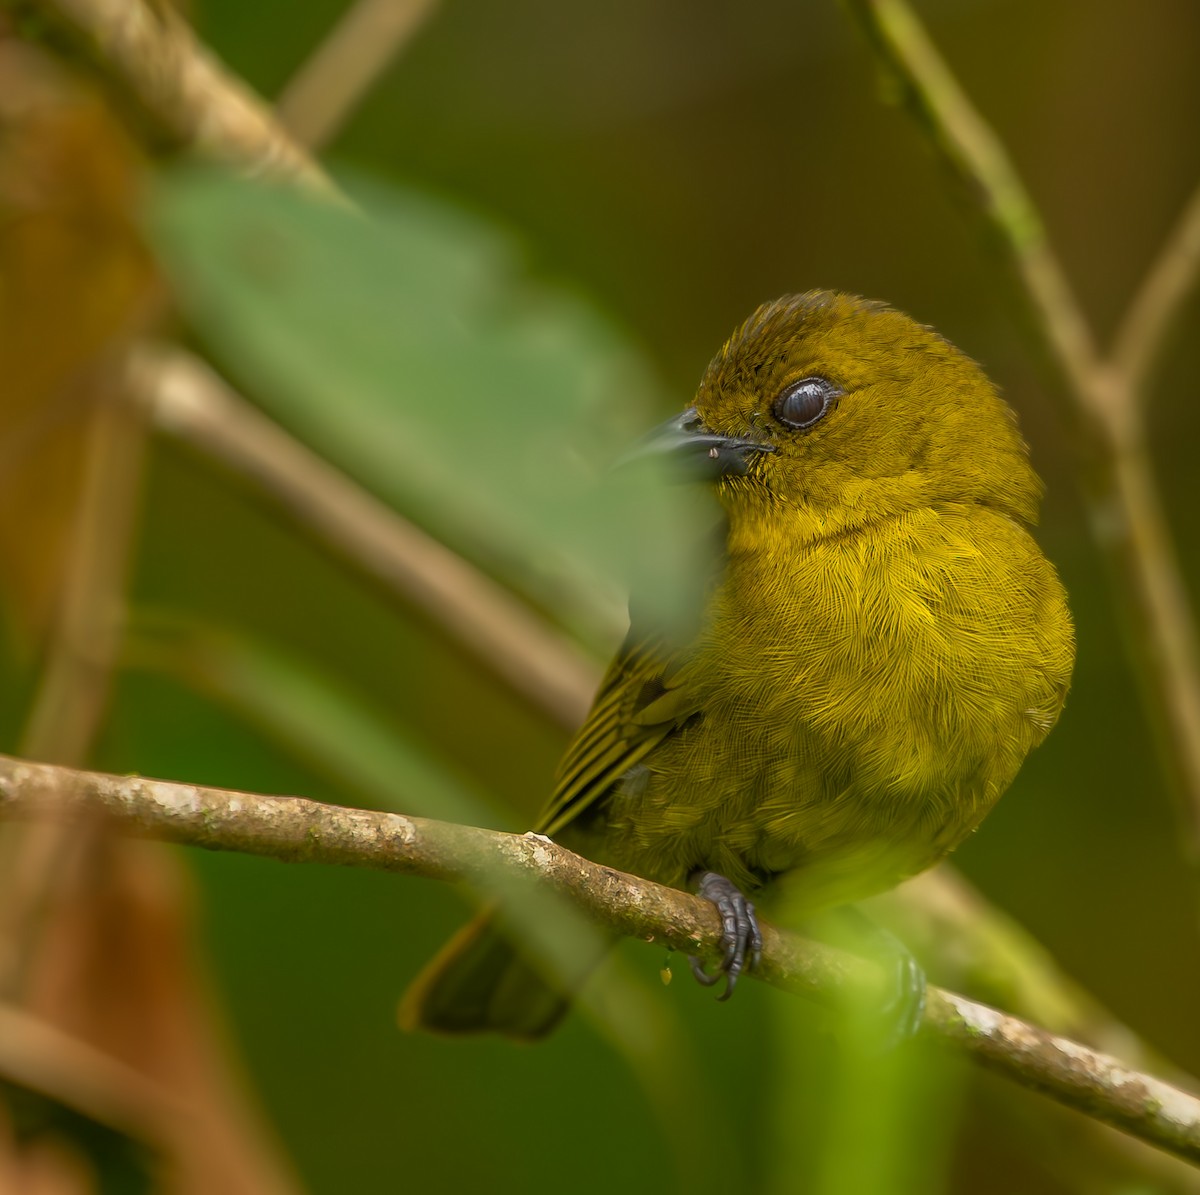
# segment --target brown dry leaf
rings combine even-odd
[[[185,873],[171,853],[156,845],[105,836],[75,861],[54,895],[54,906],[46,922],[25,1004],[35,1015],[135,1069],[160,1087],[165,1099],[146,1111],[140,1140],[165,1148],[168,1175],[159,1189],[178,1195],[293,1195],[301,1189],[246,1091],[209,992],[209,984],[193,948],[192,894]]]
[[[0,266],[0,562],[0,584],[26,631],[42,631],[52,610],[78,494],[89,376],[111,347],[147,318],[157,292],[151,260],[133,223],[139,172],[137,153],[98,100],[65,81],[41,56],[18,43],[0,41]]]
[[[299,1189],[246,1093],[194,950],[189,893],[177,860],[163,849],[116,839],[105,826],[74,824],[34,870],[35,896],[20,905],[21,924],[10,927],[22,958],[17,985],[43,1044],[24,1056],[20,1084],[150,1146],[164,1170],[156,1189],[176,1195],[291,1195]],[[97,99],[69,82],[36,51],[0,37],[0,461],[0,589],[25,630],[37,635],[49,624],[63,595],[64,568],[81,501],[85,429],[94,422],[91,402],[132,337],[158,312],[160,294],[152,263],[134,224],[140,168],[138,154]],[[0,1191],[72,1195],[95,1189],[95,1181],[65,1141],[19,1151],[0,1125]],[[29,851],[31,838],[10,840],[11,850]],[[66,709],[79,693],[54,694]],[[5,1044],[0,1038],[0,1075],[4,1074]]]

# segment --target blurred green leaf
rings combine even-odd
[[[768,1189],[775,1195],[801,1191],[817,1195],[859,1195],[863,1192],[887,1192],[891,1195],[932,1195],[949,1189],[948,1176],[966,1076],[964,1060],[915,1040],[881,1048],[880,1009],[869,1002],[851,997],[835,1013],[823,1018],[831,1033],[819,1040],[791,1001],[773,1005],[772,1060],[770,1072],[773,1143]]]
[[[126,665],[168,674],[229,709],[371,806],[476,825],[511,824],[512,819],[360,698],[304,660],[267,643],[166,612],[142,612],[127,639]],[[678,1024],[678,1007],[662,1000],[654,984],[615,957],[605,965],[603,977],[585,985],[578,998],[578,1011],[626,1061],[658,1118],[682,1172],[699,1182],[702,1170],[691,1146],[698,1123],[716,1132],[711,1110],[696,1109],[686,1093],[700,1083]],[[538,966],[552,976],[590,970],[600,933],[569,902],[551,892],[533,890],[499,871],[487,886],[486,896],[503,900],[507,918]],[[682,1089],[681,1074],[690,1080]]]
[[[434,530],[453,546],[543,593],[535,578],[561,576],[586,605],[635,571],[650,597],[685,575],[694,494],[642,469],[611,472],[612,461],[652,419],[654,388],[646,362],[592,307],[569,293],[522,277],[513,245],[490,225],[417,193],[375,184],[356,187],[364,217],[294,193],[191,169],[170,176],[157,188],[150,212],[151,230],[186,310],[215,352],[270,413],[376,493]]]
[[[195,619],[167,613],[143,612],[134,620],[124,652],[125,665],[166,673],[227,708],[322,774],[335,781],[348,797],[373,807],[481,826],[511,824],[515,819],[404,733],[404,728],[384,718],[337,680],[292,654],[262,641],[205,625]]]
[[[377,807],[471,825],[511,824],[513,819],[498,813],[493,803],[354,694],[301,659],[262,641],[200,624],[193,620],[161,613],[140,616],[130,634],[126,654],[127,664],[166,673],[227,707],[283,745],[355,797]],[[500,869],[484,888],[490,899],[502,898],[510,919],[550,973],[576,971],[595,954],[598,932],[568,903],[549,893],[532,890]]]

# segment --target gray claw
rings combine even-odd
[[[717,971],[709,975],[700,959],[691,956],[689,960],[694,977],[705,986],[713,986],[723,975],[726,979],[726,988],[717,999],[724,1001],[729,999],[748,960],[750,969],[757,967],[761,958],[762,940],[753,905],[733,882],[718,873],[707,871],[698,876],[697,894],[713,903],[721,917],[723,957]]]

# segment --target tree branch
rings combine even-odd
[[[190,1129],[187,1116],[196,1114],[172,1090],[104,1051],[21,1008],[0,1003],[0,1075],[9,1082],[45,1094],[97,1121],[159,1148],[166,1148]]]
[[[1171,328],[1200,277],[1200,189],[1199,185],[1191,195],[1178,221],[1127,309],[1114,340],[1111,356],[1114,366],[1135,395],[1144,403],[1147,389]]]
[[[848,0],[848,7],[859,20],[876,55],[902,87],[909,106],[947,164],[984,211],[1011,253],[1037,320],[1073,390],[1085,389],[1097,356],[1093,338],[1045,232],[1041,217],[996,134],[979,114],[936,49],[914,13],[904,0]]]
[[[114,392],[124,374],[123,364],[108,362],[100,367],[91,381],[93,394],[84,477],[55,622],[45,664],[29,721],[23,732],[21,750],[30,755],[74,764],[84,762],[105,714],[112,674],[117,659],[138,516],[146,435],[145,413],[122,401]]]
[[[591,920],[618,933],[708,957],[719,955],[720,921],[714,907],[700,898],[591,863],[540,836],[507,834],[420,818],[332,806],[298,798],[263,795],[73,770],[0,756],[0,816],[78,816],[82,810],[101,810],[128,833],[187,845],[257,855],[284,861],[356,866],[491,887],[499,877],[536,884],[570,901]],[[978,1061],[1021,1084],[1191,1162],[1200,1164],[1200,1099],[1120,1064],[1117,1060],[948,991],[930,987],[923,1032],[959,1046]],[[822,999],[878,983],[877,970],[863,961],[765,926],[763,960],[755,975],[778,988]]]
[[[416,606],[451,638],[563,729],[573,730],[585,716],[600,674],[566,636],[548,627],[508,590],[387,506],[243,399],[204,362],[181,349],[142,344],[131,364],[128,380],[131,396],[149,409],[157,427],[229,467],[273,499],[328,548]]]
[[[84,764],[106,713],[125,619],[126,594],[139,516],[146,432],[146,414],[119,400],[114,391],[122,374],[123,347],[96,366],[84,384],[91,392],[84,479],[74,516],[70,547],[57,597],[57,608],[37,690],[19,748],[25,754],[69,764]],[[74,825],[40,824],[0,843],[0,991],[6,999],[18,999],[34,966],[53,899],[72,875],[72,863],[84,855],[93,828],[85,821]]]
[[[97,67],[101,77],[154,130],[173,144],[261,173],[294,179],[333,198],[337,193],[324,173],[275,120],[270,109],[245,83],[228,73],[216,57],[199,42],[185,20],[164,0],[0,0],[0,6],[18,13],[51,18],[56,31],[68,39],[73,49]]]
[[[300,143],[312,150],[318,150],[334,137],[347,117],[378,78],[432,14],[438,0],[356,0],[290,81],[276,103],[276,117]]]

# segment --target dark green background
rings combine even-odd
[[[429,189],[516,229],[536,272],[590,295],[644,349],[678,408],[722,339],[760,300],[820,285],[886,299],[937,328],[983,363],[1017,409],[1048,491],[1040,538],[1072,593],[1080,659],[1064,719],[957,862],[982,890],[1023,922],[1076,978],[1179,1064],[1200,1071],[1200,962],[1169,801],[1072,473],[1073,452],[1003,264],[904,113],[884,104],[864,44],[833,2],[768,2],[447,0],[332,148],[328,159]],[[270,1117],[311,1190],[673,1191],[680,1179],[665,1134],[626,1065],[578,1017],[537,1049],[400,1036],[392,1026],[395,997],[465,908],[450,889],[429,882],[195,854],[206,938],[238,1041]],[[924,3],[931,32],[1023,170],[1090,318],[1107,335],[1200,171],[1200,10],[1188,0]],[[206,462],[159,443],[152,463],[135,599],[264,636],[321,666],[511,807],[512,829],[531,817],[545,794],[564,737],[479,671],[421,619],[352,576]],[[726,1007],[680,978],[659,996],[681,1019],[688,1057],[679,1059],[680,1108],[694,1110],[697,1190],[853,1191],[870,1189],[823,1161],[837,1050],[808,1011],[754,983]],[[354,797],[209,702],[158,676],[124,676],[98,762],[112,769],[344,801]],[[939,1139],[949,1139],[949,1191],[1070,1191],[1039,1159],[1038,1134],[1005,1107],[1044,1121],[1050,1105],[972,1073],[964,1096],[916,1101],[905,1171],[879,1190],[938,1190]],[[203,37],[262,93],[274,95],[342,8],[325,0],[203,0],[193,14]],[[1190,306],[1153,399],[1154,452],[1189,580],[1200,584],[1194,469],[1200,341]],[[653,980],[660,956],[629,945],[625,963]],[[482,378],[476,419],[496,419]]]

